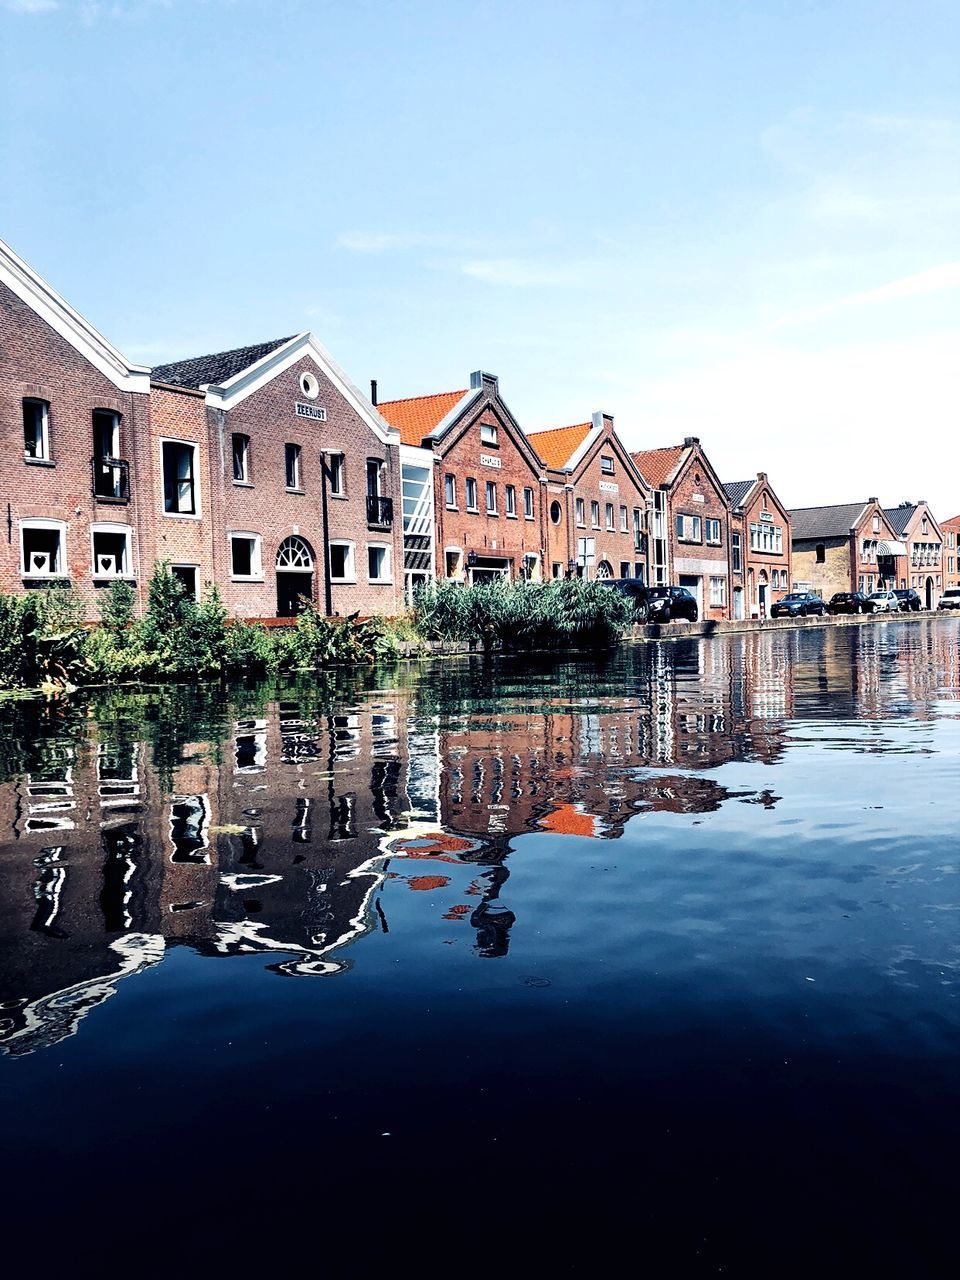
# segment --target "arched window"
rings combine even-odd
[[[825,563],[825,544],[819,542],[816,546],[816,563]]]
[[[285,539],[281,544],[277,553],[276,566],[277,572],[311,572],[313,568],[313,559],[311,551],[307,543],[299,537],[292,536]]]
[[[605,560],[601,560],[597,566],[595,577],[599,580],[610,579],[614,576],[611,564]]]

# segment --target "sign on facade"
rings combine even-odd
[[[484,454],[480,454],[480,465],[497,469],[501,468],[501,459],[498,457]]]
[[[599,481],[599,491],[615,494],[619,494],[619,487],[617,483]]]
[[[295,410],[296,416],[310,419],[322,422],[326,422],[327,418],[326,408],[301,402],[295,402]]]

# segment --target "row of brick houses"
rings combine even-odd
[[[142,608],[153,564],[165,560],[193,596],[216,583],[231,614],[249,618],[291,616],[306,597],[328,614],[396,614],[416,586],[437,579],[465,584],[491,579],[624,578],[689,587],[707,619],[761,617],[795,585],[822,591],[914,585],[929,603],[943,586],[957,583],[957,521],[939,525],[924,502],[883,510],[876,501],[789,512],[764,471],[749,480],[723,483],[696,436],[665,448],[630,452],[605,412],[570,426],[525,432],[503,398],[497,377],[478,370],[464,389],[378,403],[375,382],[368,398],[310,332],[147,369],[128,361],[0,241],[0,422],[10,438],[4,451],[5,539],[0,556],[0,589],[17,592],[60,583],[76,588],[93,620],[100,591],[118,578],[134,584]]]

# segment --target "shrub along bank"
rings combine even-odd
[[[165,563],[156,565],[149,585],[147,610],[141,619],[134,616],[135,595],[130,585],[119,580],[103,591],[100,604],[101,624],[91,629],[83,624],[81,601],[71,591],[51,590],[20,596],[0,595],[0,687],[61,689],[81,684],[177,678],[212,679],[226,675],[271,674],[346,664],[367,664],[398,657],[406,646],[425,640],[467,641],[491,649],[524,650],[610,645],[633,621],[627,598],[590,582],[497,583],[465,588],[445,583],[418,593],[409,619],[327,619],[308,603],[291,627],[274,629],[229,618],[215,586],[198,602],[189,599]]]

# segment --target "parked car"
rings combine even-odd
[[[868,602],[871,612],[875,613],[884,612],[898,612],[900,608],[900,602],[896,593],[892,590],[878,590],[871,593],[868,597]]]
[[[832,596],[827,607],[829,613],[834,615],[845,614],[861,614],[869,612],[870,608],[865,593],[859,592],[838,592]]]
[[[960,609],[960,588],[949,588],[944,591],[938,603],[938,610]]]
[[[900,611],[905,612],[911,611],[916,612],[920,611],[923,607],[921,598],[915,589],[894,589],[894,595],[898,598]]]
[[[625,594],[633,601],[638,621],[667,622],[673,619],[698,620],[698,606],[695,598],[686,588],[665,586],[649,587],[635,579],[598,579],[601,584]]]
[[[771,618],[788,617],[803,617],[811,615],[823,616],[827,611],[827,606],[821,598],[810,592],[795,592],[787,595],[773,605],[770,612]]]

